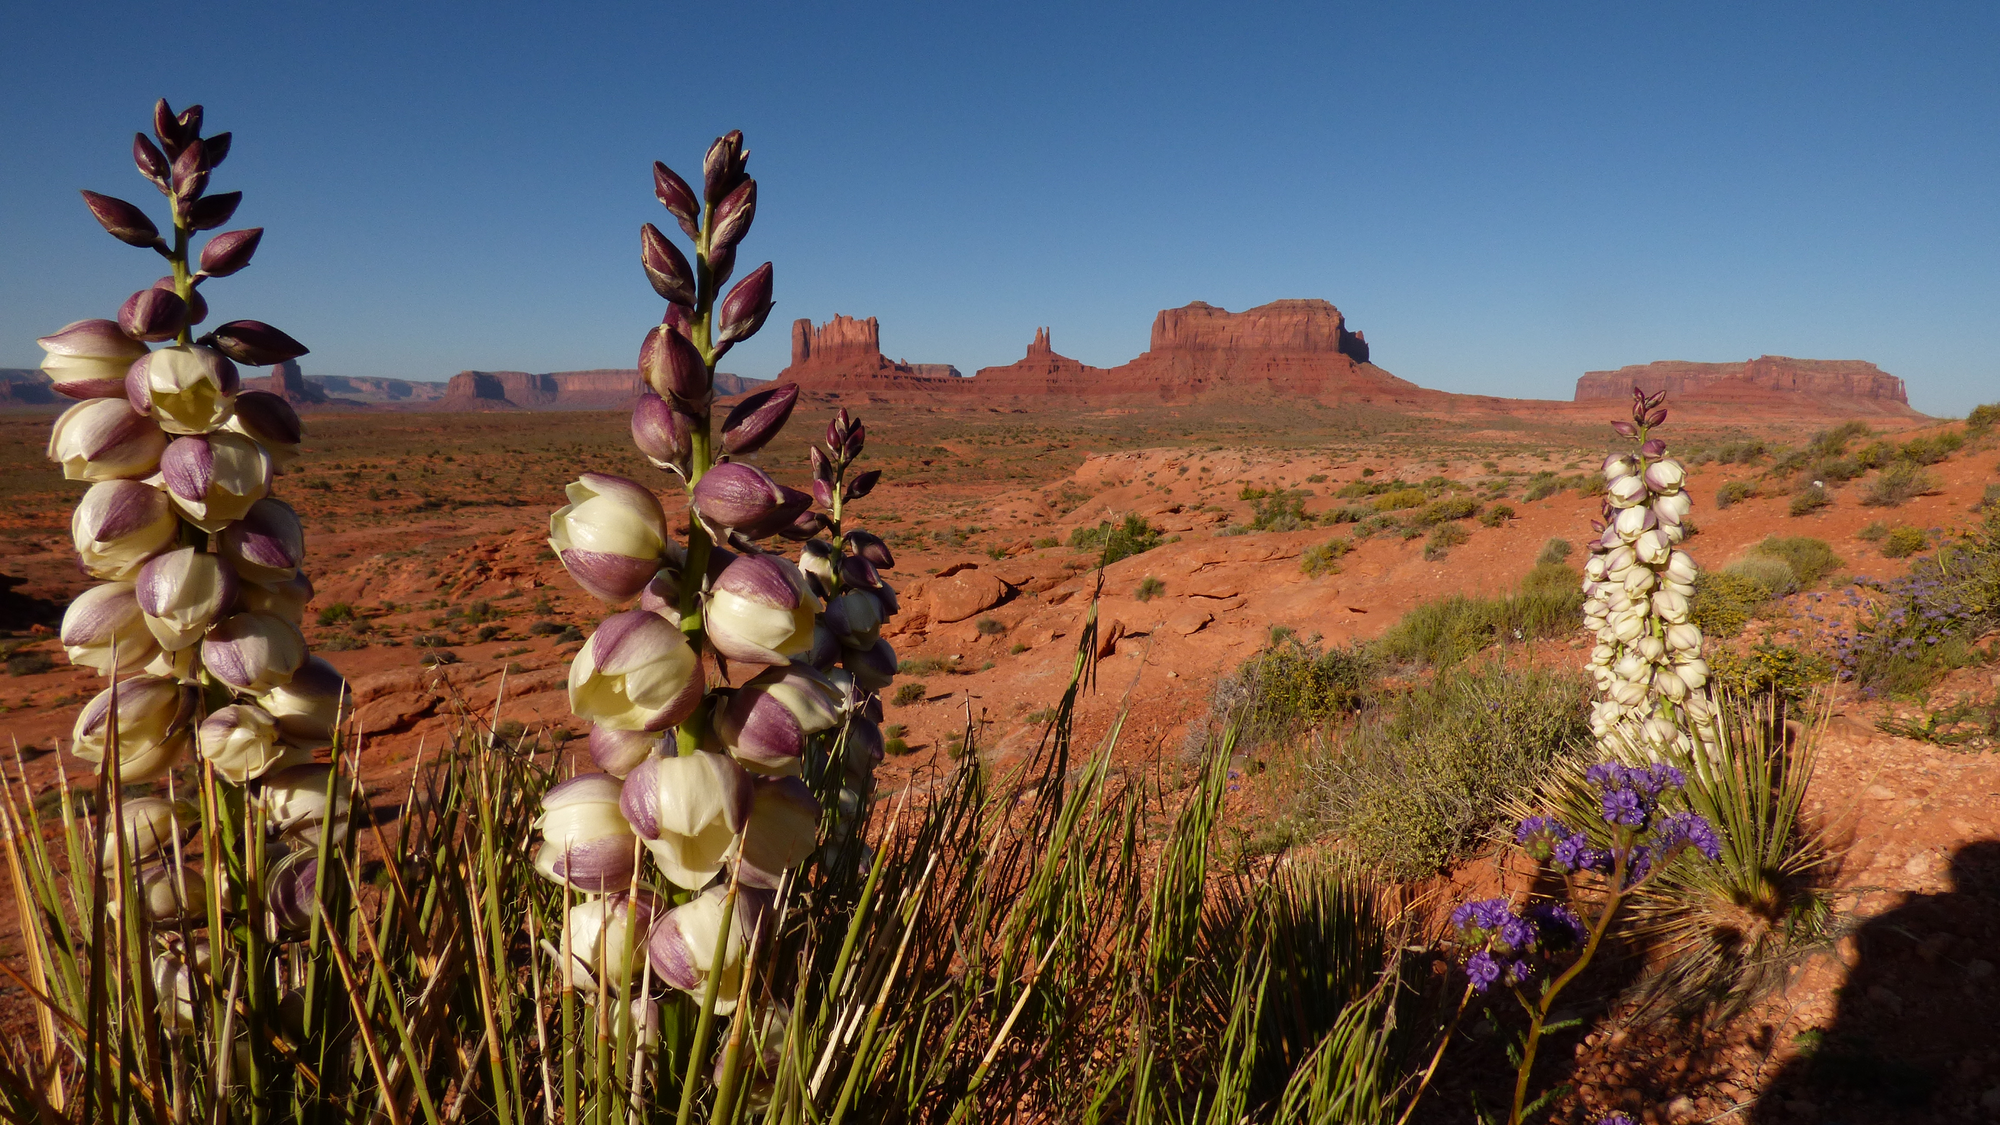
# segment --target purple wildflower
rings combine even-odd
[[[1581,833],[1572,833],[1558,840],[1553,844],[1551,854],[1552,865],[1561,873],[1591,869],[1588,860],[1592,850],[1588,847],[1586,839]]]
[[[1692,847],[1712,861],[1720,858],[1721,846],[1713,826],[1701,815],[1689,811],[1670,814],[1662,820],[1656,828],[1654,839],[1654,847],[1663,856],[1671,857],[1684,848]]]
[[[1573,911],[1558,903],[1546,902],[1529,905],[1527,915],[1537,931],[1540,945],[1545,949],[1553,951],[1580,944],[1587,940],[1588,932],[1583,922]]]
[[[1645,845],[1639,845],[1632,848],[1628,858],[1625,879],[1625,888],[1629,889],[1645,879],[1652,869],[1652,849]]]
[[[1569,834],[1568,828],[1559,821],[1549,817],[1535,816],[1523,821],[1516,830],[1515,840],[1529,856],[1539,862],[1547,862],[1558,843]]]
[[[1636,789],[1614,788],[1605,790],[1602,797],[1603,815],[1608,823],[1638,827],[1644,824],[1648,813],[1647,804]]]
[[[1485,993],[1492,984],[1501,979],[1503,972],[1502,967],[1489,951],[1481,950],[1470,957],[1465,966],[1472,986],[1475,991]]]
[[[1499,929],[1505,920],[1511,916],[1510,904],[1506,898],[1490,898],[1492,899],[1470,901],[1460,905],[1454,912],[1451,919],[1453,925],[1465,933],[1467,941],[1482,941],[1488,933]]]
[[[1637,1125],[1633,1118],[1619,1111],[1601,1119],[1596,1125]]]
[[[1536,942],[1536,930],[1528,921],[1516,915],[1510,913],[1499,922],[1494,946],[1504,952],[1522,952],[1533,948]]]

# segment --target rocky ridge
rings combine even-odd
[[[1705,363],[1671,360],[1623,367],[1614,371],[1589,371],[1577,380],[1575,402],[1625,398],[1635,386],[1649,393],[1665,389],[1671,398],[1757,397],[1775,392],[1789,396],[1846,400],[1866,412],[1910,413],[1905,380],[1882,371],[1874,363],[1857,360],[1817,360],[1768,355],[1737,363]]]

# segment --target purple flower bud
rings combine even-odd
[[[771,775],[796,774],[812,737],[839,724],[839,692],[825,676],[806,666],[788,664],[765,670],[734,694],[715,718],[716,733],[732,755],[752,770]]]
[[[124,397],[126,393],[126,375],[133,362],[147,354],[146,345],[127,336],[114,320],[90,319],[70,323],[55,333],[36,340],[45,353],[41,368],[50,377],[53,390],[73,399]]]
[[[830,599],[823,619],[824,625],[844,649],[871,649],[878,640],[882,621],[881,604],[869,590],[854,589]]]
[[[830,486],[836,479],[836,471],[826,453],[817,445],[810,445],[809,456],[813,477],[816,482],[823,481]]]
[[[831,521],[825,514],[808,510],[800,513],[791,524],[778,530],[777,534],[782,538],[796,542],[803,542],[811,539],[831,527]]]
[[[196,747],[201,758],[213,767],[218,776],[239,785],[260,777],[283,763],[289,749],[282,741],[276,719],[261,708],[250,704],[234,704],[215,711],[196,728]]]
[[[869,470],[858,475],[846,484],[845,494],[847,500],[855,500],[866,496],[872,491],[879,481],[881,476],[880,470]]]
[[[652,223],[642,225],[642,267],[655,291],[663,298],[676,304],[692,308],[697,300],[697,291],[692,271],[680,250]]]
[[[1662,406],[1649,411],[1645,417],[1644,423],[1648,428],[1663,425],[1668,416],[1668,410]]]
[[[748,554],[735,559],[713,582],[707,601],[704,619],[710,643],[729,660],[742,663],[781,666],[811,646],[815,618],[823,607],[820,599],[810,592],[800,569],[778,555]]]
[[[822,621],[814,625],[810,647],[792,656],[792,661],[810,666],[823,673],[835,668],[840,657],[841,648],[833,633]]]
[[[740,130],[734,130],[713,142],[704,159],[704,191],[706,202],[713,204],[721,203],[743,180],[748,153],[742,147],[743,136]]]
[[[778,484],[758,468],[739,462],[730,462],[714,467],[694,485],[691,498],[695,509],[705,520],[732,529],[752,540],[770,536],[789,524],[811,504],[811,496]]]
[[[305,662],[307,648],[298,628],[286,620],[269,614],[237,613],[211,629],[201,643],[200,653],[203,666],[217,679],[240,692],[261,693],[286,683]]]
[[[142,131],[135,134],[132,152],[134,163],[140,173],[164,193],[168,188],[170,173],[170,165],[166,157]]]
[[[225,161],[232,147],[233,136],[231,132],[225,131],[203,138],[203,153],[204,167],[211,170],[219,166]]]
[[[295,745],[310,748],[327,745],[333,739],[337,722],[352,712],[352,698],[345,679],[327,660],[314,656],[308,658],[287,683],[260,697],[258,704],[275,718],[282,738]]]
[[[692,412],[706,409],[710,397],[711,375],[696,345],[672,325],[662,324],[649,331],[643,343],[638,362],[640,374],[656,394],[669,401],[685,404]]]
[[[271,366],[307,354],[309,349],[285,333],[267,324],[252,319],[227,322],[202,338],[202,342],[210,345],[237,362],[253,366]]]
[[[283,501],[267,497],[252,505],[244,517],[224,528],[221,541],[222,554],[231,561],[240,576],[255,582],[281,582],[294,577],[303,558],[305,548],[303,529],[295,510]]]
[[[849,549],[878,568],[889,569],[894,568],[894,559],[889,547],[882,539],[866,531],[854,530],[846,533],[843,538]]]
[[[192,288],[186,299],[188,306],[186,324],[190,326],[199,324],[207,318],[209,310],[205,299],[198,288]],[[176,281],[170,276],[163,276],[155,281],[153,288],[177,294]]]
[[[782,384],[747,396],[730,410],[724,421],[722,436],[724,452],[737,456],[746,455],[760,449],[779,433],[788,420],[798,399],[799,389],[798,384]]]
[[[631,421],[631,432],[635,444],[642,454],[656,467],[673,470],[684,475],[689,471],[694,420],[687,415],[673,409],[666,400],[649,391],[641,396],[634,409]]]
[[[72,513],[72,539],[84,569],[96,578],[118,581],[130,580],[150,557],[167,548],[178,533],[179,524],[165,493],[140,481],[118,479],[93,483]]]
[[[733,343],[754,335],[763,325],[773,307],[772,296],[773,275],[771,263],[767,262],[748,275],[733,287],[717,308],[717,343]]]
[[[723,754],[698,752],[690,755],[647,758],[633,768],[622,786],[620,808],[636,834],[645,841],[664,875],[678,886],[699,891],[717,874],[752,815],[753,782],[738,763]]]
[[[228,222],[241,202],[242,192],[236,191],[205,197],[196,201],[186,209],[185,221],[189,229],[197,231],[214,229]]]
[[[115,690],[118,714],[117,771],[121,782],[151,781],[165,775],[185,752],[193,739],[193,719],[199,691],[162,677],[137,675],[99,693],[81,712],[73,729],[71,752],[78,758],[93,764],[101,763],[108,750],[110,708]]]
[[[542,814],[536,823],[544,838],[535,861],[535,869],[550,880],[596,894],[629,889],[635,866],[634,834],[619,809],[620,782],[602,773],[582,774],[548,789],[542,800]]]
[[[835,497],[835,489],[833,481],[823,480],[816,477],[811,483],[810,490],[814,503],[821,508],[832,509]]]
[[[121,330],[134,339],[152,342],[161,342],[174,338],[188,321],[188,306],[175,292],[157,288],[148,288],[134,293],[121,306],[118,321]]]
[[[223,617],[236,600],[240,583],[232,568],[217,556],[191,547],[184,547],[155,556],[138,571],[134,585],[135,598],[143,614],[145,624],[163,650],[175,653],[198,643],[213,624]]]
[[[163,97],[157,101],[154,110],[154,130],[169,158],[178,154],[187,139],[180,122],[167,102]]]
[[[1611,423],[1612,428],[1622,436],[1629,437],[1636,436],[1638,429],[1633,423],[1620,420]]]
[[[54,424],[47,450],[47,458],[62,465],[66,480],[95,481],[146,477],[158,468],[162,452],[167,448],[167,437],[157,424],[135,411],[124,398],[88,398],[65,411]]]
[[[618,730],[594,724],[588,737],[588,749],[592,762],[605,773],[623,780],[637,766],[658,754],[663,744],[662,735],[652,732]]]
[[[126,201],[84,189],[81,193],[92,214],[109,234],[126,244],[143,248],[151,248],[163,244],[157,226],[139,207]]]
[[[864,557],[857,555],[843,555],[838,562],[842,583],[851,588],[873,589],[881,585],[881,579],[874,565]]]
[[[727,893],[724,887],[716,886],[664,914],[651,926],[646,953],[655,977],[667,985],[698,998],[705,994],[710,973],[718,974],[714,1013],[726,1016],[734,1011],[741,986],[741,964],[750,939],[764,924],[772,903],[770,893],[747,887],[738,890],[734,915],[729,919],[726,941],[723,930]],[[723,963],[713,963],[718,943],[723,946]]]
[[[894,682],[898,663],[894,650],[887,639],[877,641],[873,647],[865,650],[850,649],[844,650],[842,664],[863,691],[880,692]]]
[[[659,615],[642,610],[631,610],[606,617],[571,662],[567,681],[572,713],[598,724],[622,730],[661,732],[684,721],[701,702],[705,682],[701,663],[679,628]]]
[[[890,584],[884,582],[869,591],[881,604],[881,613],[884,620],[894,617],[899,611],[899,602],[895,590]]]
[[[318,878],[317,853],[315,849],[302,849],[283,855],[265,876],[264,890],[274,934],[302,934],[308,932],[319,907],[315,894]]]
[[[858,457],[864,448],[866,434],[865,425],[857,421],[850,428],[843,443],[841,451],[845,461],[850,463]]]
[[[688,184],[664,164],[657,161],[652,165],[656,197],[676,219],[689,238],[698,240],[701,205]]]
[[[845,740],[846,767],[849,777],[864,779],[885,756],[885,738],[878,723],[865,715],[855,714],[850,717],[846,730]]]
[[[810,856],[816,844],[822,809],[809,788],[799,777],[786,777],[757,779],[747,826],[744,830],[739,879],[744,886],[775,890],[785,873]]]
[[[711,231],[711,255],[728,251],[737,245],[747,233],[754,219],[756,207],[756,183],[754,179],[746,179],[716,206]]]
[[[263,228],[248,228],[215,235],[205,244],[200,257],[200,274],[209,277],[225,277],[238,272],[249,264],[261,240]]]
[[[227,424],[230,429],[253,439],[263,445],[277,467],[282,467],[297,456],[297,445],[303,439],[303,426],[295,409],[280,395],[266,391],[253,390],[240,392],[235,400],[235,408]]]
[[[1651,438],[1641,445],[1639,452],[1640,456],[1647,459],[1656,459],[1664,456],[1667,447],[1663,439]]]
[[[656,497],[639,483],[609,474],[587,473],[565,488],[569,503],[551,515],[549,544],[574,579],[593,595],[614,604],[635,597],[657,573],[667,550],[666,518]]]
[[[813,579],[822,590],[830,590],[836,581],[837,567],[837,554],[832,545],[823,541],[812,540],[803,544],[799,566],[802,571]]]
[[[146,666],[160,651],[147,628],[131,584],[120,582],[91,587],[72,601],[64,614],[58,636],[72,665],[91,668],[104,676],[129,675]],[[113,668],[114,649],[117,664]]]
[[[187,141],[181,150],[174,158],[171,170],[171,186],[173,196],[184,202],[191,202],[202,194],[208,182],[209,174],[201,140],[197,138]]]
[[[737,253],[735,246],[712,250],[706,257],[706,264],[709,271],[711,284],[717,289],[726,284],[733,274]],[[725,351],[728,345],[723,344]]]
[[[249,507],[268,493],[272,470],[269,458],[257,442],[240,434],[221,431],[210,434],[180,436],[168,445],[161,458],[162,478],[181,513],[203,531],[215,532],[245,515]]]

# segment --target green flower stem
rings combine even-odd
[[[692,502],[692,488],[714,464],[714,445],[710,429],[713,414],[705,402],[692,430],[689,470],[686,481],[689,517],[688,547],[677,593],[682,630],[699,659],[706,644],[700,597],[712,550],[713,542],[695,515]],[[692,339],[702,357],[712,383],[718,357],[711,345],[713,309],[719,287],[708,263],[713,217],[713,205],[704,204],[696,245],[697,304],[692,320]],[[676,748],[684,756],[697,752],[702,742],[700,726],[708,720],[705,709],[698,708],[693,717],[676,729]]]
[[[174,247],[169,257],[176,294],[191,307],[195,288],[188,263],[190,229],[185,226],[181,207],[176,205],[172,208],[174,225]],[[192,324],[183,324],[176,341],[179,345],[189,345],[192,340]]]
[[[1520,1125],[1527,1089],[1544,1025],[1557,996],[1590,964],[1624,898],[1623,884],[1632,843],[1630,830],[1621,829],[1622,846],[1617,849],[1613,870],[1610,875],[1605,906],[1591,930],[1587,943],[1576,961],[1545,988],[1538,1003],[1531,1008],[1531,1024],[1525,1040],[1507,1125]]]
[[[675,1125],[689,1125],[693,1120],[693,1105],[703,1063],[712,1033],[716,999],[719,989],[738,893],[737,875],[733,873],[725,900],[707,980],[705,984],[693,1040],[690,1047]],[[743,990],[739,987],[738,1004],[744,1003]],[[736,846],[740,851],[742,836],[738,835]]]

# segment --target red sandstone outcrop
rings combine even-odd
[[[792,329],[792,362],[777,376],[777,381],[798,383],[802,390],[893,397],[921,396],[929,392],[952,393],[959,389],[954,384],[963,382],[956,367],[948,364],[912,364],[902,359],[891,361],[880,350],[879,322],[873,317],[861,320],[838,314],[818,327],[808,319],[795,320]]]
[[[1672,398],[1761,397],[1773,391],[1818,400],[1837,399],[1876,404],[1877,408],[1899,413],[1909,411],[1905,381],[1880,370],[1874,363],[1855,360],[1817,360],[1768,355],[1738,363],[1705,363],[1666,361],[1586,373],[1577,382],[1575,401],[1627,398],[1634,385],[1649,393],[1665,389]]]
[[[437,409],[529,409],[552,410],[627,409],[646,389],[636,369],[595,369],[537,374],[515,371],[463,371],[451,378]],[[714,378],[717,397],[739,395],[764,384],[719,371]]]
[[[0,368],[0,408],[67,406],[70,400],[57,395],[51,388],[51,381],[45,373],[37,369]]]

